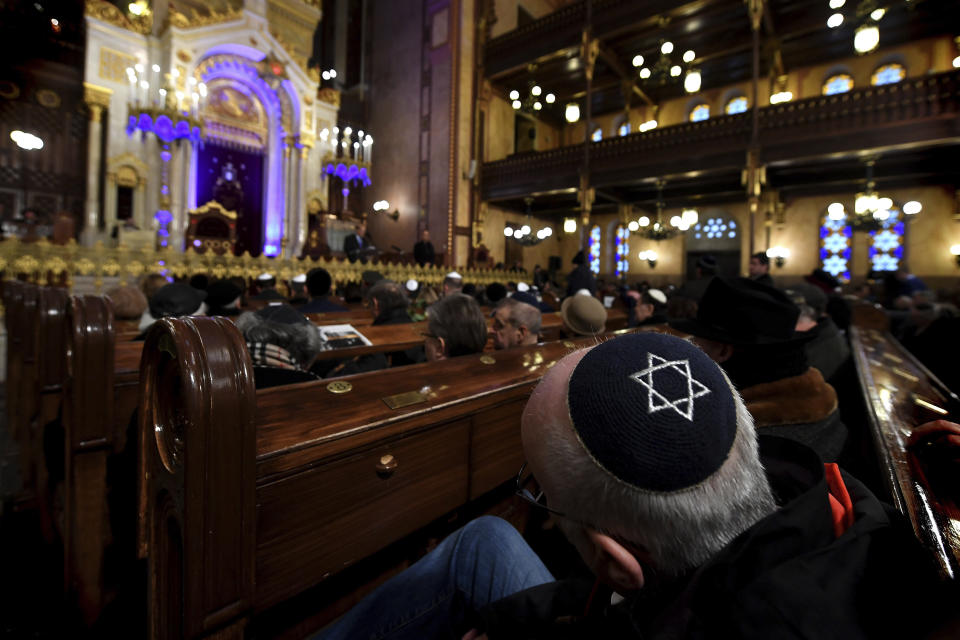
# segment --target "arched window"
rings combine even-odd
[[[710,108],[708,104],[703,103],[697,105],[690,111],[689,118],[690,122],[699,122],[708,119],[710,115]]]
[[[624,136],[630,134],[631,130],[631,123],[627,122],[620,125],[618,129],[618,136]]]
[[[902,212],[896,205],[888,210],[888,218],[882,222],[883,227],[880,231],[870,232],[870,236],[868,253],[871,269],[875,271],[896,271],[903,256],[904,233],[905,229]]]
[[[871,84],[875,86],[898,83],[904,79],[906,75],[906,70],[904,66],[898,63],[892,63],[879,66],[871,76]]]
[[[833,95],[848,92],[854,87],[853,77],[845,73],[841,73],[832,76],[827,79],[823,85],[822,90],[822,95]]]
[[[600,266],[600,250],[601,230],[599,225],[595,225],[591,228],[588,245],[588,265],[592,273],[599,274]]]
[[[630,233],[628,228],[622,224],[619,224],[616,229],[615,243],[615,274],[617,278],[623,277],[627,274],[629,266],[629,237]]]
[[[831,219],[828,214],[824,212],[820,229],[820,259],[821,267],[827,272],[834,276],[840,276],[848,280],[850,279],[850,264],[852,240],[852,231],[845,217],[838,220]]]
[[[597,127],[591,135],[591,140],[595,142],[601,141],[603,137],[603,132],[601,127]]]
[[[728,101],[725,106],[725,113],[729,115],[746,112],[749,107],[748,99],[744,96],[737,96]]]

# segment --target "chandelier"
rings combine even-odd
[[[628,228],[631,233],[637,233],[642,237],[657,242],[668,239],[688,230],[691,226],[697,223],[699,215],[696,209],[688,208],[683,210],[681,214],[672,216],[668,224],[663,221],[663,210],[665,206],[662,191],[666,181],[658,180],[657,185],[658,195],[656,205],[656,214],[653,220],[645,215],[634,221],[630,221]]]
[[[323,177],[338,178],[342,181],[341,193],[345,197],[349,196],[351,186],[370,186],[372,182],[369,175],[374,138],[363,130],[354,131],[351,126],[334,126],[330,128],[322,128],[318,147],[327,149],[322,161],[323,167],[322,173]]]
[[[828,219],[835,221],[846,220],[852,231],[873,232],[881,230],[891,217],[894,204],[893,199],[881,195],[876,191],[873,176],[873,167],[876,161],[872,159],[867,161],[867,173],[865,190],[857,193],[854,202],[854,215],[850,216],[842,203],[838,202],[831,203],[828,207]],[[922,211],[922,204],[918,201],[910,201],[903,204],[902,210],[908,221]]]
[[[690,66],[695,62],[696,56],[694,50],[688,50],[683,53],[680,62],[676,62],[671,56],[674,51],[674,44],[669,41],[661,40],[659,49],[660,53],[659,58],[651,65],[645,66],[646,58],[640,54],[635,55],[632,60],[632,65],[638,69],[638,77],[645,82],[661,86],[677,80],[683,75],[683,85],[686,93],[695,93],[700,90],[702,79],[700,71]]]
[[[161,148],[160,156],[161,160],[159,208],[154,215],[160,247],[167,247],[169,235],[168,225],[172,222],[169,165],[172,158],[170,143],[186,140],[191,144],[199,144],[202,139],[203,120],[200,116],[201,106],[207,95],[206,85],[193,77],[180,79],[179,71],[175,68],[163,73],[159,64],[153,64],[148,70],[142,63],[126,68],[128,83],[128,121],[126,132],[129,137],[139,130],[144,140],[148,134],[157,138]]]
[[[534,246],[552,236],[553,232],[552,228],[548,226],[542,228],[533,233],[532,229],[529,223],[531,220],[530,210],[534,199],[528,196],[524,200],[526,207],[527,222],[522,225],[512,225],[508,223],[504,228],[504,234],[505,238],[511,238],[516,242],[523,246]]]
[[[509,98],[513,109],[532,113],[541,111],[547,105],[551,105],[556,102],[556,98],[555,94],[550,92],[544,93],[542,87],[533,80],[528,85],[527,91],[521,95],[520,91],[515,89],[510,91]],[[579,118],[579,111],[577,115]]]

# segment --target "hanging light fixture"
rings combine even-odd
[[[517,111],[521,110],[532,113],[538,112],[542,110],[546,104],[554,104],[556,101],[556,94],[549,92],[545,93],[542,87],[535,81],[531,80],[528,84],[527,92],[523,94],[518,90],[514,89],[510,91],[508,95],[512,108]],[[535,67],[528,67],[528,70],[532,72]]]
[[[683,75],[683,85],[686,93],[695,93],[700,90],[702,83],[702,76],[700,70],[689,66],[697,59],[694,50],[686,50],[681,57],[681,62],[676,62],[671,56],[675,49],[674,44],[666,40],[660,40],[660,55],[656,62],[645,66],[646,58],[641,54],[635,55],[632,60],[632,65],[638,69],[637,73],[640,80],[661,86],[673,81]]]
[[[663,212],[665,205],[663,198],[663,188],[666,182],[660,178],[657,182],[657,199],[656,206],[657,210],[655,218],[652,220],[646,216],[641,216],[637,221],[639,235],[644,238],[658,242],[675,236],[681,232],[688,230],[698,220],[698,212],[694,209],[684,209],[681,215],[675,215],[670,218],[669,224],[664,221]]]
[[[507,224],[504,228],[504,234],[505,238],[511,238],[518,243],[524,246],[534,246],[545,240],[553,235],[553,230],[549,225],[538,230],[534,233],[532,228],[529,223],[532,221],[531,214],[531,206],[534,201],[534,197],[528,196],[524,200],[526,208],[527,223],[521,224]]]
[[[829,9],[834,12],[827,18],[827,26],[832,29],[839,28],[848,21],[857,25],[854,34],[854,48],[857,54],[861,55],[871,52],[879,45],[880,37],[879,24],[887,12],[887,7],[878,6],[878,0],[861,0],[854,6],[849,8],[846,15],[841,10],[846,6],[846,0],[828,0]],[[909,0],[905,0],[908,5]]]
[[[565,120],[569,123],[574,123],[580,120],[580,109],[578,103],[568,103],[565,108]]]

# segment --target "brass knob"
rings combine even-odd
[[[387,454],[380,457],[379,461],[375,466],[376,472],[380,477],[385,478],[391,477],[398,467],[398,461],[392,454]]]

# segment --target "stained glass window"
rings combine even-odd
[[[835,277],[839,276],[847,280],[850,280],[850,262],[852,246],[852,231],[846,219],[831,220],[825,212],[820,229],[820,262],[823,269]]]
[[[896,271],[903,256],[904,235],[905,227],[902,213],[899,208],[894,207],[889,210],[889,217],[882,223],[883,229],[870,233],[868,253],[871,269],[875,271]]]
[[[836,74],[827,79],[822,88],[823,95],[833,95],[847,92],[853,89],[854,83],[853,78],[847,74]]]
[[[892,63],[878,67],[871,77],[871,84],[875,86],[898,83],[904,79],[906,75],[906,70],[903,65],[896,63]]]
[[[619,136],[624,136],[628,135],[631,131],[631,125],[629,122],[622,124],[619,126],[618,131]]]
[[[590,232],[588,248],[588,253],[589,267],[592,272],[599,275],[600,265],[600,247],[601,231],[599,225],[595,225]]]
[[[598,127],[593,132],[591,136],[591,140],[595,142],[601,141],[603,136],[602,128]]]
[[[629,239],[630,232],[628,228],[623,225],[618,225],[616,232],[616,241],[615,254],[616,258],[615,271],[616,278],[624,277],[628,273]]]
[[[724,238],[733,239],[737,237],[737,226],[735,221],[731,220],[726,220],[720,217],[708,218],[705,222],[695,224],[693,228],[694,236],[697,240],[705,237],[709,239],[719,239]]]
[[[710,115],[710,108],[708,104],[699,104],[692,109],[689,116],[689,120],[692,122],[702,121],[708,119]]]
[[[743,96],[739,96],[728,101],[725,107],[725,113],[731,115],[746,112],[749,106],[747,98]]]

